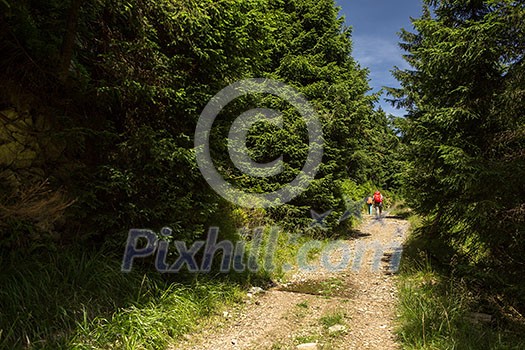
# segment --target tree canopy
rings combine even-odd
[[[1,43],[4,54],[0,59],[2,88],[0,102],[8,132],[2,137],[2,185],[6,194],[2,200],[9,217],[3,224],[2,246],[26,246],[35,241],[105,241],[134,227],[172,227],[182,237],[193,238],[203,233],[211,218],[227,206],[205,182],[196,165],[193,147],[193,136],[199,115],[212,96],[225,87],[241,79],[257,77],[276,79],[294,87],[310,101],[320,117],[325,141],[323,162],[315,180],[304,194],[285,206],[269,209],[268,213],[277,219],[289,218],[290,226],[308,224],[309,210],[335,210],[331,224],[338,225],[336,216],[346,210],[340,184],[351,179],[358,185],[372,179],[377,184],[387,184],[385,155],[375,149],[382,139],[395,140],[384,113],[373,110],[378,96],[369,94],[367,70],[360,67],[351,56],[351,31],[343,24],[333,0],[249,0],[176,0],[121,2],[71,0],[44,3],[29,0],[2,2]],[[269,96],[250,96],[227,107],[216,123],[211,146],[215,162],[225,179],[239,187],[256,193],[275,190],[296,176],[305,158],[305,125],[292,106]],[[275,108],[283,113],[286,126],[280,129],[266,123],[255,124],[248,135],[247,144],[254,160],[267,161],[284,154],[285,172],[270,179],[253,178],[236,170],[227,154],[227,132],[240,112],[257,105]],[[31,206],[48,208],[45,215],[32,213]],[[24,202],[20,194],[36,191],[31,200]],[[34,236],[25,234],[36,227]],[[392,152],[385,146],[383,153]]]

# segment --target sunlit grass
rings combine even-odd
[[[333,312],[335,313],[330,313],[323,316],[319,319],[319,323],[324,327],[329,328],[335,325],[343,325],[345,322],[345,314],[341,312]]]
[[[194,328],[198,319],[241,299],[241,286],[237,282],[228,281],[227,277],[216,279],[200,277],[184,278],[184,283],[174,282],[175,276],[163,276],[153,271],[146,273],[137,271],[127,274],[120,272],[120,260],[100,253],[77,253],[70,250],[39,258],[37,263],[33,260],[24,261],[5,269],[1,275],[0,322],[0,348],[37,348],[134,349],[138,348],[151,349],[161,348],[182,334]]]

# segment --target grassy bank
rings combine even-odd
[[[490,316],[490,320],[480,321],[479,316],[487,309],[486,297],[476,286],[446,270],[442,266],[438,267],[421,247],[424,246],[424,239],[413,233],[407,243],[401,266],[399,282],[399,300],[398,311],[399,319],[398,334],[402,342],[404,349],[470,349],[474,350],[485,349],[525,349],[525,341],[522,336],[525,332],[525,328],[522,320],[495,313]],[[412,218],[413,229],[419,224],[417,220]]]
[[[120,259],[101,253],[79,253],[72,251],[50,253],[28,260],[1,263],[4,268],[0,277],[0,349],[27,348],[72,348],[85,349],[107,348],[130,349],[140,348],[155,349],[162,348],[173,339],[194,327],[197,319],[203,317],[228,304],[240,299],[242,287],[241,281],[231,281],[227,275],[211,279],[201,275],[191,276],[163,276],[150,269],[146,272],[138,269],[127,274],[120,272]]]
[[[182,335],[198,327],[199,320],[218,313],[222,308],[241,301],[247,288],[253,285],[264,287],[271,280],[278,280],[284,276],[284,267],[294,265],[298,248],[308,238],[291,236],[281,232],[277,235],[270,234],[270,229],[266,229],[256,249],[254,237],[247,237],[245,263],[252,250],[257,249],[257,262],[260,268],[256,271],[234,272],[228,273],[190,274],[186,272],[162,274],[156,272],[153,261],[138,259],[130,273],[121,273],[121,257],[113,253],[67,250],[34,254],[29,258],[20,257],[2,261],[3,270],[0,276],[0,349],[40,348],[109,349],[162,349]],[[221,260],[219,255],[213,259],[217,266]]]

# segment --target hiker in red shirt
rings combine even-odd
[[[374,207],[376,210],[376,215],[378,211],[380,216],[382,214],[383,202],[383,197],[380,191],[376,191],[373,196]]]

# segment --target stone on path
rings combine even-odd
[[[339,324],[335,325],[334,325],[328,328],[328,332],[330,335],[338,333],[344,332],[348,329],[343,325]]]

